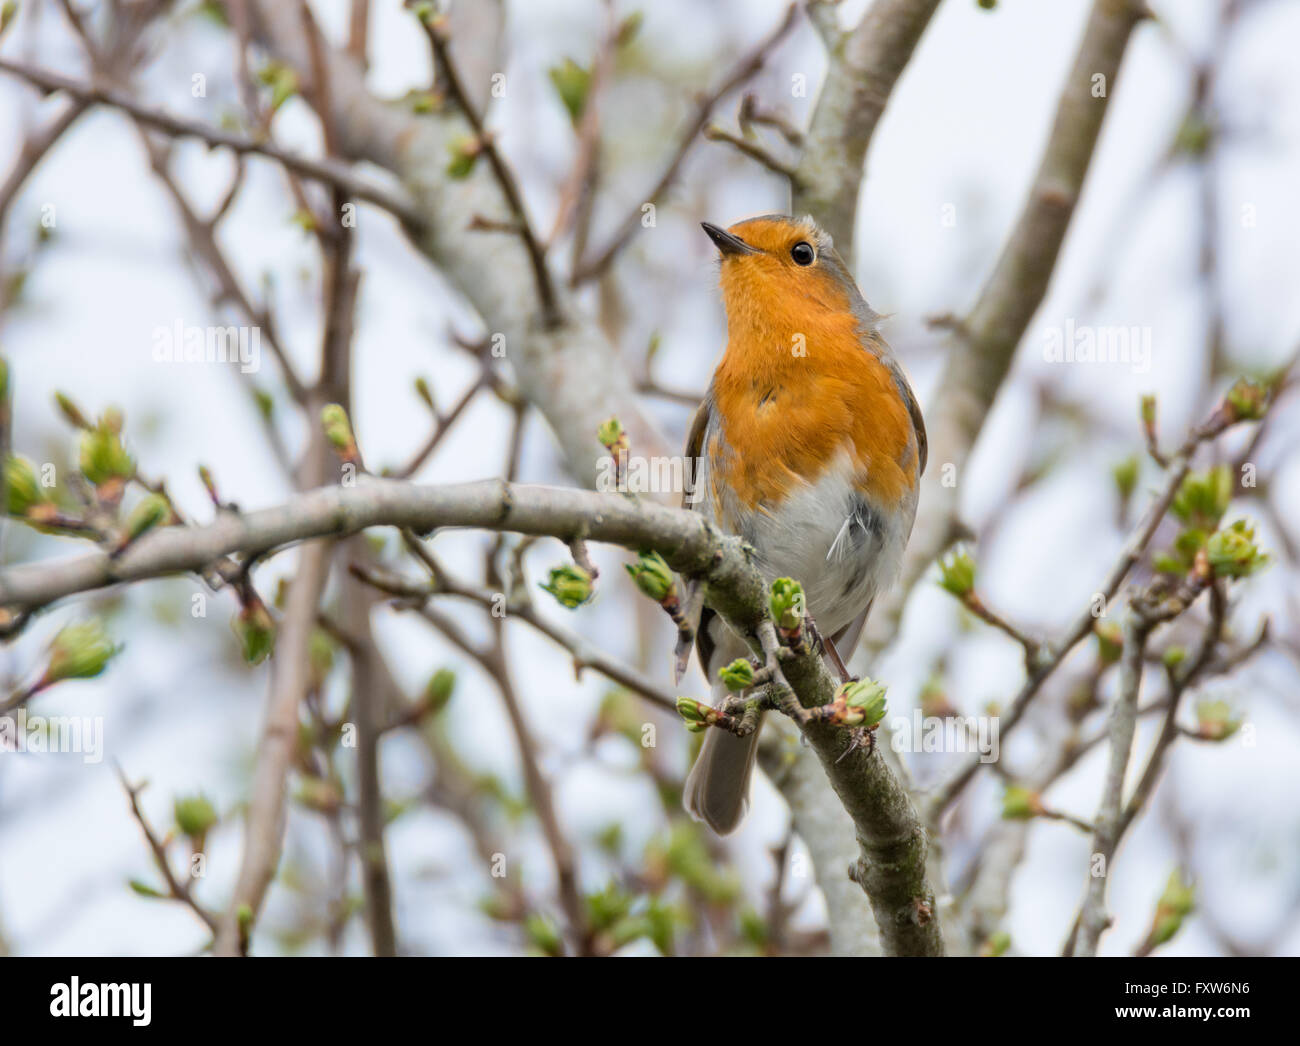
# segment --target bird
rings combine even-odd
[[[811,218],[773,214],[747,219],[727,228],[701,223],[719,253],[719,282],[727,323],[727,344],[688,433],[684,455],[694,472],[683,503],[754,548],[754,561],[768,584],[778,577],[792,577],[804,587],[806,610],[823,640],[823,655],[842,679],[875,597],[896,580],[916,513],[920,478],[927,462],[927,439],[922,413],[903,368],[879,332],[880,315],[869,307],[828,234]],[[742,737],[719,728],[709,729],[684,785],[685,810],[722,836],[734,830],[745,815],[760,731]],[[712,683],[712,703],[716,706],[729,695],[717,669],[752,652],[744,640],[706,607],[695,630],[698,657]]]

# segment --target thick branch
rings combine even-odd
[[[994,270],[967,318],[953,321],[954,343],[927,414],[931,463],[923,482],[921,501],[925,508],[910,539],[900,583],[887,599],[879,602],[873,615],[876,628],[893,625],[912,586],[951,541],[955,531],[962,470],[1008,371],[1022,337],[1043,299],[1083,187],[1128,41],[1144,10],[1136,0],[1095,0],[1078,50],[1063,89],[1043,157],[1022,210]],[[949,466],[956,470],[957,484],[944,485]]]
[[[657,427],[641,408],[630,376],[604,332],[557,287],[556,312],[565,319],[557,326],[546,325],[529,252],[520,238],[473,230],[473,217],[511,223],[513,212],[489,163],[477,163],[465,178],[450,178],[446,171],[453,152],[473,130],[462,114],[450,106],[430,114],[415,114],[405,106],[382,101],[368,92],[360,68],[342,52],[328,50],[324,56],[328,71],[333,122],[341,152],[348,157],[373,162],[397,175],[424,221],[413,242],[478,312],[489,335],[497,336],[524,397],[541,411],[558,439],[572,473],[586,484],[593,484],[603,452],[593,437],[600,424],[613,414],[622,421],[638,454],[659,455],[670,453]],[[307,93],[311,92],[312,62],[294,5],[258,0],[252,3],[257,41],[294,68]],[[472,95],[476,84],[465,83],[465,90]]]
[[[570,542],[578,538],[658,551],[677,572],[705,583],[710,604],[758,650],[760,634],[771,633],[766,585],[739,538],[722,535],[697,513],[610,494],[491,481],[430,488],[374,478],[356,487],[324,487],[299,496],[285,505],[244,515],[225,514],[207,528],[165,528],[149,533],[116,560],[97,553],[58,563],[19,566],[0,573],[0,604],[30,609],[74,593],[122,582],[198,569],[219,556],[238,551],[254,553],[309,539],[354,533],[368,526],[393,525],[426,532],[438,527],[473,527],[549,536]],[[847,731],[811,720],[801,725],[841,800],[854,820],[860,851],[853,875],[870,898],[887,952],[898,954],[940,954],[943,948],[932,892],[925,876],[927,836],[904,789],[875,749],[850,747]],[[780,667],[803,707],[830,702],[836,688],[819,655],[811,651],[785,660]],[[236,896],[255,910],[270,878],[241,883]],[[286,618],[293,621],[297,593],[309,594],[304,582],[310,563],[297,574]],[[290,744],[294,733],[279,723],[266,738]],[[291,685],[278,693],[275,709],[288,708]],[[280,644],[289,646],[292,637],[281,635]],[[247,846],[258,844],[250,830]]]

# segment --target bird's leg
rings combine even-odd
[[[850,744],[836,761],[837,764],[856,750],[864,747],[868,756],[874,751],[876,739],[875,728],[858,727],[849,730]]]
[[[687,668],[692,647],[700,626],[703,607],[704,586],[698,578],[684,580],[685,597],[675,621],[678,627],[678,638],[674,653],[674,671],[675,681],[679,683]]]
[[[814,620],[810,617],[805,620],[813,641],[819,649],[826,654],[839,677],[841,683],[847,683],[856,680],[848,671],[832,639],[828,636],[822,636],[818,629]]]

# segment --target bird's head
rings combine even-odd
[[[862,297],[830,238],[810,217],[794,218],[783,215],[765,215],[740,222],[725,229],[707,222],[701,224],[720,252],[720,284],[730,327],[741,328],[804,329],[830,313],[854,317],[864,330],[872,329],[877,318]]]

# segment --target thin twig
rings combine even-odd
[[[780,22],[753,50],[743,57],[715,87],[700,99],[679,140],[677,146],[658,180],[644,199],[644,203],[658,203],[671,185],[698,136],[710,119],[720,100],[753,76],[763,67],[771,50],[779,43],[794,25],[798,4],[791,4]],[[608,269],[617,255],[630,241],[641,219],[641,202],[619,224],[605,247],[596,252],[591,258],[575,265],[569,284],[575,286],[600,276]]]
[[[419,21],[432,48],[446,83],[448,94],[461,111],[474,133],[478,146],[490,164],[517,226],[514,230],[521,237],[529,256],[544,321],[549,328],[558,325],[561,320],[558,302],[543,248],[532,229],[518,184],[513,173],[502,156],[463,84],[450,52],[449,43],[443,22],[435,18],[429,20],[420,17]]]
[[[104,105],[126,113],[142,124],[173,137],[192,137],[201,139],[216,147],[227,148],[239,155],[261,155],[273,160],[292,171],[312,180],[344,189],[351,197],[371,203],[392,214],[414,229],[423,224],[423,217],[409,202],[357,178],[348,168],[332,161],[318,160],[302,156],[269,143],[246,138],[202,123],[173,116],[162,111],[142,105],[125,93],[111,87],[83,83],[50,71],[5,58],[0,58],[0,70],[19,77],[48,93],[60,91],[84,105]]]

